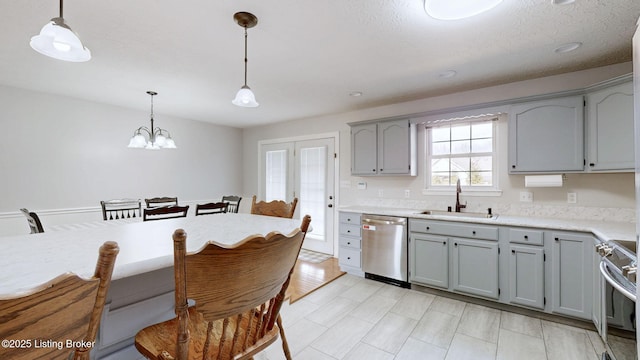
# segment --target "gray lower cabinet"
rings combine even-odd
[[[554,232],[549,232],[552,243],[552,312],[588,320],[592,320],[593,256],[593,248],[594,240],[592,236],[574,233]]]
[[[452,263],[453,267],[452,280],[452,290],[489,298],[498,299],[499,295],[498,259],[499,251],[497,242],[492,241],[458,238],[449,238],[452,245]]]
[[[339,265],[342,270],[357,275],[363,275],[361,261],[361,219],[360,214],[348,212],[339,212]]]
[[[437,287],[445,289],[449,288],[449,263],[448,238],[443,236],[415,233],[411,233],[409,250],[410,254],[409,265],[410,263],[410,282]]]
[[[603,328],[602,317],[603,313],[602,302],[602,289],[606,283],[600,272],[599,266],[601,259],[601,257],[597,251],[595,251],[595,246],[603,242],[601,240],[594,238],[594,250],[592,253],[592,281],[593,285],[592,292],[592,320],[598,333],[602,335]]]
[[[515,304],[541,309],[545,308],[544,279],[544,249],[539,246],[535,246],[514,244],[510,244],[509,249],[509,302]]]
[[[585,159],[584,152],[584,96],[575,96],[520,104],[511,106],[508,128],[509,133],[508,142],[509,173],[529,173],[571,171],[583,171]]]

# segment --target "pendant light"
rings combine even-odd
[[[425,11],[433,18],[441,20],[457,20],[474,16],[489,10],[500,4],[503,0],[425,0]]]
[[[91,59],[91,54],[90,50],[84,47],[77,35],[65,22],[63,16],[63,0],[60,0],[60,13],[59,17],[54,18],[42,28],[39,34],[31,38],[30,45],[34,50],[44,55],[60,60],[72,62],[84,62]]]
[[[257,23],[257,17],[250,13],[246,12],[239,12],[234,15],[234,19],[238,25],[244,28],[245,40],[244,74],[244,84],[237,93],[235,99],[231,101],[234,105],[242,107],[257,107],[259,104],[255,101],[255,96],[251,90],[247,85],[247,29],[254,27]]]
[[[146,91],[151,97],[151,108],[150,121],[151,125],[150,128],[143,126],[138,128],[134,133],[133,137],[130,139],[129,148],[142,148],[150,150],[157,150],[162,148],[169,149],[175,149],[176,147],[175,143],[170,134],[167,130],[156,127],[154,129],[153,102],[153,96],[157,95],[157,92],[151,91]],[[147,135],[147,138],[143,133],[144,131]]]

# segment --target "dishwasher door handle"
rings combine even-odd
[[[364,218],[362,222],[363,222],[363,226],[364,226],[368,224],[387,225],[403,225],[407,222],[403,221],[392,221],[384,220],[368,219]]]

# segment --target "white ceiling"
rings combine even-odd
[[[0,23],[0,84],[73,97],[148,111],[150,102],[146,90],[155,90],[154,109],[157,118],[165,115],[239,127],[243,127],[354,110],[622,62],[631,61],[631,40],[640,12],[640,0],[578,0],[568,5],[554,5],[551,0],[507,0],[489,12],[467,20],[441,21],[430,18],[423,10],[423,0],[183,0],[179,1],[159,0],[67,0],[64,4],[64,19],[91,51],[93,58],[87,63],[68,63],[40,55],[29,47],[29,41],[49,19],[58,16],[58,0],[2,0],[3,19]],[[248,30],[248,85],[253,89],[260,104],[259,108],[238,108],[230,102],[243,84],[244,30],[233,21],[233,13],[247,10],[258,17],[258,26]],[[570,53],[556,54],[554,48],[569,42],[583,42],[583,47]],[[454,69],[458,74],[451,78],[440,78],[439,73]],[[349,97],[352,91],[362,91],[362,97]]]

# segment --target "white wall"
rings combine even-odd
[[[424,184],[424,129],[419,131],[419,175],[415,177],[396,177],[382,178],[350,176],[350,151],[349,122],[368,120],[478,104],[583,88],[593,84],[632,72],[631,63],[624,63],[594,69],[451,94],[375,108],[319,117],[279,123],[274,125],[244,129],[243,134],[244,192],[249,195],[258,193],[258,151],[257,144],[259,140],[291,137],[335,131],[340,132],[340,179],[344,184],[349,183],[349,187],[339,187],[338,205],[356,205],[366,203],[374,203],[392,206],[437,206],[452,205],[456,202],[452,196],[431,196],[421,195]],[[492,207],[498,212],[506,213],[525,212],[533,214],[550,207],[567,214],[572,211],[577,217],[593,208],[592,216],[605,218],[614,216],[634,217],[634,174],[567,174],[567,180],[562,188],[524,189],[524,175],[507,175],[507,120],[501,120],[498,125],[498,146],[501,174],[499,180],[503,193],[501,197],[466,197],[470,209],[482,211],[487,207]],[[519,203],[519,191],[534,191],[534,202],[530,204]],[[577,192],[578,204],[566,204],[566,192]],[[362,179],[368,183],[368,190],[357,190],[355,184]],[[411,199],[404,199],[404,189],[411,189]],[[378,189],[384,189],[384,198],[378,198]],[[612,209],[604,214],[602,208]]]
[[[164,116],[158,113],[160,98],[155,99],[155,125],[169,130],[179,149],[152,151],[126,148],[135,129],[143,125],[149,127],[149,112],[128,109],[15,88],[0,87],[0,128],[3,132],[0,146],[0,235],[17,234],[28,232],[26,221],[18,211],[22,206],[39,213],[45,226],[63,222],[82,220],[102,220],[102,215],[98,210],[100,201],[116,198],[142,198],[160,196],[177,196],[181,204],[206,199],[219,199],[221,195],[241,193],[242,187],[242,134],[241,129]]]

